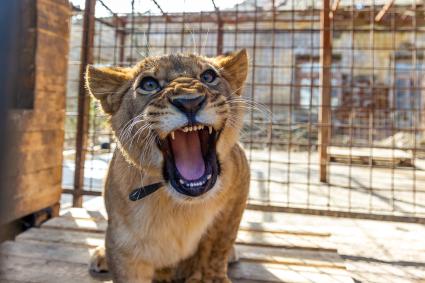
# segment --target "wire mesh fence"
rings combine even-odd
[[[291,211],[305,211],[313,213],[344,213],[349,216],[360,215],[423,217],[425,213],[425,94],[424,90],[425,10],[423,1],[411,0],[335,0],[331,1],[297,0],[253,0],[237,1],[230,7],[222,8],[211,1],[200,11],[167,11],[166,1],[154,1],[155,9],[142,9],[146,1],[127,1],[131,13],[119,14],[109,8],[108,3],[98,0],[96,8],[107,12],[95,19],[93,47],[82,51],[81,43],[85,33],[83,11],[76,9],[72,21],[71,48],[69,67],[63,185],[66,193],[75,190],[75,141],[78,116],[78,96],[81,56],[85,52],[92,52],[92,64],[130,66],[145,57],[180,52],[192,52],[212,56],[246,47],[250,56],[250,71],[247,81],[244,96],[264,106],[247,112],[241,140],[251,164],[252,176],[249,203],[254,205]],[[114,141],[105,117],[99,110],[97,103],[92,100],[87,114],[87,145],[82,153],[86,160],[80,161],[84,174],[83,183],[79,185],[83,194],[99,194],[114,147]],[[270,109],[272,118],[266,112],[262,108]]]

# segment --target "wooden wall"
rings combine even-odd
[[[36,26],[35,30],[36,36],[34,58],[34,101],[32,109],[12,109],[9,114],[9,121],[11,141],[8,150],[7,159],[9,164],[6,180],[6,186],[10,206],[6,220],[10,221],[32,213],[47,207],[55,206],[59,203],[61,192],[62,162],[62,154],[64,134],[65,103],[69,40],[69,31],[71,11],[67,0],[36,0]]]

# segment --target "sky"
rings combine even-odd
[[[174,12],[191,12],[208,11],[215,10],[211,0],[157,0],[158,3],[164,11],[169,13]],[[131,13],[131,0],[103,0],[103,2],[115,12],[118,13]],[[149,11],[149,10],[154,13],[160,13],[160,12],[152,0],[135,0],[135,8],[136,12],[143,13]],[[216,5],[221,9],[231,8],[235,5],[244,1],[245,0],[215,0]],[[110,16],[110,13],[98,4],[96,7],[96,16],[100,17],[105,16]],[[70,0],[76,6],[84,7],[85,0]]]

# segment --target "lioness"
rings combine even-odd
[[[227,261],[233,250],[233,246],[248,194],[250,175],[247,160],[243,151],[237,142],[246,106],[241,97],[242,89],[247,75],[248,63],[246,49],[241,51],[213,58],[191,55],[176,54],[145,58],[133,68],[98,68],[88,66],[86,76],[86,85],[93,96],[99,100],[104,111],[109,115],[117,146],[112,159],[106,181],[104,195],[108,218],[105,249],[99,248],[92,258],[91,267],[93,273],[109,269],[115,282],[145,282],[178,280],[188,282],[230,282],[227,276]]]

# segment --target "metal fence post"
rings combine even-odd
[[[319,131],[318,135],[319,151],[320,175],[320,182],[327,182],[327,172],[329,159],[328,156],[328,146],[330,142],[330,135],[331,127],[330,129],[331,111],[331,76],[332,54],[332,46],[330,12],[330,0],[323,0],[323,7],[321,11],[321,17],[320,27],[321,31],[320,38],[321,45],[320,52],[320,98],[319,121]]]
[[[95,15],[94,17],[96,0],[86,0],[84,13],[81,50],[81,59],[79,79],[78,104],[77,130],[76,137],[75,169],[74,178],[73,205],[75,207],[81,207],[82,203],[84,184],[84,169],[85,157],[87,150],[87,143],[89,127],[90,97],[85,87],[85,72],[87,65],[93,63],[93,47],[95,23]]]

